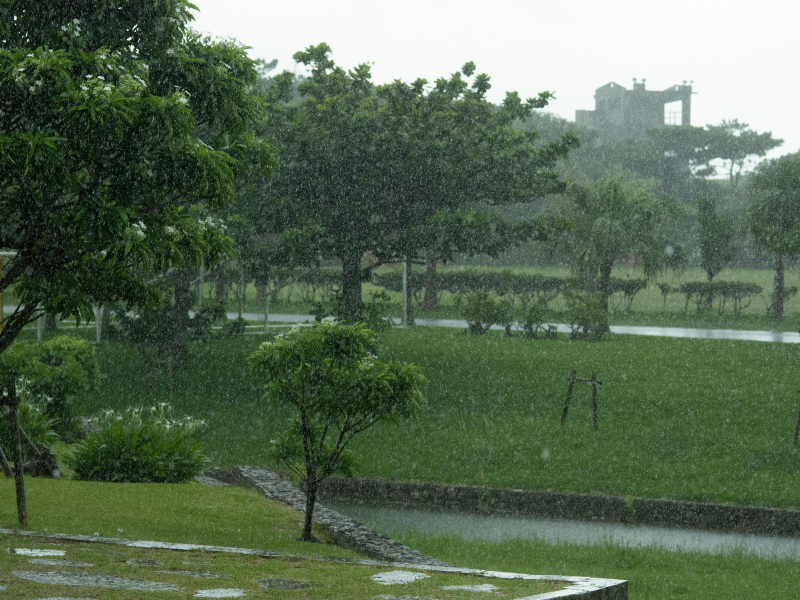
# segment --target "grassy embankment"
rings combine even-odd
[[[478,485],[490,487],[544,489],[586,493],[694,500],[786,508],[799,506],[796,490],[800,479],[800,449],[792,444],[798,402],[796,374],[800,367],[800,354],[794,345],[712,340],[691,340],[612,335],[597,343],[506,338],[500,332],[474,338],[456,330],[419,328],[383,332],[381,353],[386,357],[420,364],[430,383],[425,392],[428,402],[421,420],[395,427],[376,427],[354,441],[361,476]],[[207,420],[204,442],[214,463],[264,463],[269,442],[284,426],[289,415],[262,401],[260,385],[248,376],[246,358],[262,340],[261,336],[244,336],[193,347],[191,359],[176,369],[175,396],[170,399],[165,368],[156,379],[152,398],[143,397],[148,366],[135,349],[112,343],[102,346],[99,355],[104,376],[101,389],[86,399],[81,411],[89,415],[105,407],[116,408],[170,400],[177,411]],[[568,374],[574,367],[582,377],[595,370],[604,383],[599,392],[599,431],[592,430],[589,386],[578,386],[565,427],[559,425]]]
[[[211,488],[197,484],[110,484],[27,478],[31,529],[63,533],[249,548],[357,559],[364,557],[330,544],[306,544],[294,540],[302,527],[299,513],[252,491],[233,487]],[[193,594],[196,590],[223,587],[244,589],[249,597],[266,594],[259,581],[265,579],[297,580],[315,586],[305,590],[284,592],[294,598],[368,600],[388,589],[369,578],[387,567],[304,560],[299,557],[271,558],[234,554],[137,548],[9,536],[1,539],[7,547],[64,550],[66,560],[79,561],[84,565],[65,565],[60,569],[76,573],[99,574],[174,584]],[[31,582],[14,576],[11,571],[53,571],[53,565],[30,564],[30,557],[0,551],[0,585],[6,586],[2,598],[19,599],[59,595],[88,595],[99,600],[133,600],[142,598],[142,591],[62,586]],[[486,579],[430,572],[428,578],[403,586],[405,592],[454,600],[472,597],[468,591],[441,591],[442,586],[488,583]],[[499,588],[498,598],[512,598],[561,589],[564,583],[490,580]],[[14,482],[0,481],[0,525],[10,527],[15,523]],[[211,572],[222,576],[214,579],[192,578],[191,571]],[[128,564],[129,559],[159,561],[156,565]]]
[[[797,507],[798,451],[790,444],[797,406],[795,374],[800,356],[793,345],[612,336],[598,343],[512,339],[497,335],[467,337],[462,332],[421,328],[409,331],[395,330],[381,334],[383,355],[420,364],[430,381],[426,394],[429,404],[419,423],[374,430],[357,443],[362,476],[702,500],[782,507]],[[631,599],[703,597],[708,599],[798,597],[792,584],[800,574],[797,562],[761,559],[738,553],[722,556],[651,549],[620,548],[611,543],[588,547],[515,541],[496,544],[404,534],[402,541],[424,552],[464,566],[526,572],[568,574],[629,579]],[[176,409],[208,420],[205,442],[216,463],[264,463],[268,439],[282,428],[286,416],[261,402],[259,386],[247,377],[244,359],[263,338],[246,336],[193,347],[191,359],[177,370]],[[103,346],[99,354],[104,376],[102,389],[84,402],[84,411],[170,400],[165,374],[158,378],[152,399],[142,398],[145,366],[136,350],[112,343]],[[578,389],[564,430],[558,426],[568,372],[573,367],[583,375],[594,369],[605,383],[600,392],[600,431],[592,431],[588,389]],[[100,533],[121,528],[132,538],[136,527],[111,518]],[[204,543],[252,544],[242,541],[218,539]],[[61,504],[41,513],[66,514]],[[252,546],[271,549],[262,537]],[[12,512],[11,495],[1,503]],[[98,531],[91,526],[75,533]],[[226,521],[226,535],[235,535]],[[11,512],[2,521],[11,524]]]
[[[498,543],[464,540],[458,537],[433,537],[422,534],[409,533],[398,537],[405,543],[421,551],[458,564],[478,564],[480,568],[519,571],[534,565],[538,573],[580,573],[598,577],[628,580],[630,600],[767,600],[800,598],[796,583],[800,577],[800,562],[782,559],[763,559],[736,550],[724,555],[712,555],[699,552],[673,551],[656,548],[630,548],[608,543],[585,546],[569,544],[553,545],[537,541],[510,540]]]

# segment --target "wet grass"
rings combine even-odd
[[[0,585],[6,585],[3,598],[26,600],[55,594],[90,596],[102,600],[135,600],[155,593],[139,591],[37,583],[16,577],[12,572],[53,572],[54,568],[72,573],[109,575],[139,581],[153,581],[175,585],[183,589],[179,597],[191,597],[199,590],[219,588],[242,589],[247,596],[296,598],[302,600],[330,599],[353,600],[367,600],[382,594],[397,592],[400,586],[405,597],[428,597],[432,594],[443,600],[464,600],[475,597],[475,593],[465,590],[443,590],[442,586],[484,585],[489,583],[498,588],[491,595],[496,598],[508,599],[554,591],[565,587],[565,583],[522,579],[503,580],[414,569],[428,577],[399,586],[387,586],[373,581],[370,576],[391,570],[384,566],[351,564],[305,560],[298,557],[268,558],[254,556],[196,551],[187,552],[157,549],[142,549],[113,545],[74,543],[58,540],[32,540],[28,538],[4,537],[2,541],[16,548],[57,549],[65,552],[64,560],[81,562],[88,566],[46,566],[30,562],[30,556],[0,552]],[[307,588],[284,591],[263,588],[260,582],[267,579],[306,584]],[[128,564],[129,560],[157,561],[152,565]],[[178,594],[161,591],[156,597]]]
[[[26,477],[26,487],[30,530],[106,537],[208,545],[216,545],[345,557],[358,557],[355,553],[331,544],[310,544],[297,541],[302,529],[302,514],[254,491],[236,487],[212,487],[193,482],[184,484],[104,483]],[[0,481],[0,528],[16,528],[17,522],[14,481],[2,477]],[[319,530],[314,535],[326,539]]]
[[[713,340],[692,340],[613,335],[597,343],[506,338],[501,333],[470,337],[458,331],[432,327],[381,333],[383,357],[420,364],[429,382],[425,394],[429,402],[420,420],[398,426],[374,428],[355,440],[353,447],[359,457],[360,476],[473,485],[692,500],[787,508],[800,506],[796,492],[800,477],[800,449],[792,443],[798,403],[796,372],[800,371],[800,353],[795,345]],[[191,359],[175,370],[175,395],[171,399],[165,369],[156,377],[151,398],[143,396],[149,365],[135,349],[110,342],[99,349],[103,381],[101,389],[86,399],[81,410],[87,415],[106,407],[119,408],[168,400],[178,412],[204,419],[209,424],[202,436],[211,459],[215,464],[265,464],[269,441],[285,428],[289,414],[263,402],[260,384],[249,377],[245,360],[263,338],[254,334],[193,347]],[[593,370],[604,383],[599,392],[599,431],[592,428],[589,386],[577,386],[565,427],[559,426],[568,375],[573,368],[586,378]]]
[[[532,570],[542,573],[572,573],[601,578],[625,579],[629,581],[629,599],[634,600],[679,600],[689,598],[696,600],[764,600],[800,598],[796,583],[800,577],[800,563],[789,560],[764,559],[737,551],[719,556],[697,552],[671,551],[655,548],[625,548],[610,543],[585,546],[568,544],[551,545],[540,541],[509,540],[497,543],[481,541],[467,541],[457,537],[436,537],[415,533],[409,533],[399,536],[403,543],[452,563],[473,565],[477,568],[524,572]]]

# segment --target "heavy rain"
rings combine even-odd
[[[266,3],[249,0],[72,0],[48,3],[0,0],[0,590],[9,598],[256,597],[285,594],[300,598],[535,598],[678,599],[800,598],[800,121],[793,118],[800,85],[788,74],[798,9],[774,2],[647,5],[626,0],[541,5],[521,2]]]

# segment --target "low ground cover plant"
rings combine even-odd
[[[200,473],[207,462],[196,434],[206,423],[191,417],[173,418],[169,404],[163,403],[146,409],[139,407],[118,411],[108,409],[90,419],[94,431],[82,442],[76,445],[67,462],[78,478],[91,481],[177,483],[188,481]]]

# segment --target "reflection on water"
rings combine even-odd
[[[468,540],[478,539],[497,542],[507,539],[522,539],[537,540],[552,544],[564,543],[581,544],[611,543],[629,547],[655,546],[671,550],[690,550],[718,554],[741,551],[767,558],[786,558],[800,561],[800,538],[787,538],[734,533],[725,533],[601,522],[559,520],[528,517],[487,516],[404,508],[355,505],[326,501],[325,506],[363,523],[376,530],[391,535],[401,535],[406,532],[417,531],[436,536],[456,535]]]

